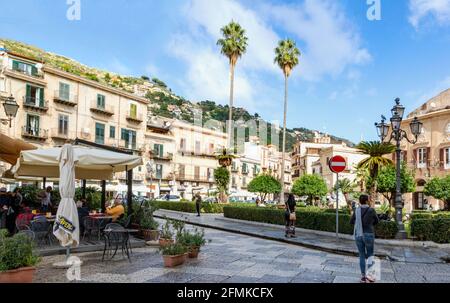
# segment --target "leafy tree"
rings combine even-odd
[[[292,188],[292,193],[298,196],[308,196],[308,201],[313,204],[313,200],[319,198],[319,199],[326,195],[328,191],[327,186],[324,179],[316,174],[311,175],[305,175],[295,181]]]
[[[365,185],[369,186],[368,190],[371,196],[371,206],[373,206],[375,202],[377,194],[377,187],[376,178],[378,175],[380,169],[385,166],[392,165],[393,161],[383,156],[393,153],[395,150],[395,146],[389,143],[382,143],[378,141],[364,141],[359,143],[356,147],[361,153],[369,155],[369,156],[358,163],[357,168],[362,169],[368,170],[371,183]]]
[[[230,71],[230,86],[229,109],[229,116],[228,120],[233,120],[234,77],[234,73],[236,64],[238,59],[246,52],[248,39],[243,28],[237,23],[233,21],[221,28],[222,37],[217,41],[217,45],[221,47],[221,53],[229,59]],[[227,133],[231,137],[232,127],[231,129],[231,122]]]
[[[151,79],[147,76],[143,75],[141,77],[142,80],[148,81]]]
[[[219,167],[215,169],[214,174],[215,181],[217,185],[219,192],[219,198],[222,203],[226,203],[227,199],[226,194],[230,180],[230,174],[229,170],[225,167]]]
[[[253,179],[248,185],[248,190],[249,192],[258,193],[261,198],[262,202],[264,202],[265,201],[268,194],[273,194],[282,192],[281,191],[281,183],[275,178],[274,177],[267,174],[263,174],[253,178]]]
[[[153,80],[152,81],[159,86],[164,87],[162,88],[167,88],[167,86],[164,82],[159,79],[155,77],[151,79]]]
[[[339,180],[337,186],[336,184],[334,188],[335,192],[338,188],[344,195],[347,203],[347,206],[351,208],[351,202],[349,196],[349,194],[353,193],[357,184],[353,181],[349,180],[348,178],[344,178]]]
[[[444,208],[445,210],[449,210],[450,202],[450,175],[445,176],[447,177],[441,178],[434,178],[427,182],[424,189],[424,194],[428,196],[431,196],[444,202]]]
[[[396,191],[396,169],[394,165],[389,165],[381,169],[376,179],[377,187],[377,192],[382,193],[385,198],[391,203],[391,206],[394,206],[395,195]],[[401,170],[401,192],[406,193],[415,192],[415,187],[414,176],[412,172],[408,170],[405,163],[402,163]]]
[[[275,57],[274,61],[280,68],[283,71],[285,83],[284,92],[285,92],[284,99],[284,111],[283,122],[282,145],[282,154],[281,175],[281,179],[284,180],[285,164],[286,140],[286,124],[288,95],[288,79],[293,69],[299,62],[300,50],[296,46],[296,42],[290,39],[280,40],[275,50]],[[284,203],[284,195],[280,195],[280,203]]]

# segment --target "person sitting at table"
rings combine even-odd
[[[84,199],[81,200],[76,202],[76,203],[78,214],[80,228],[80,232],[83,233],[84,231],[85,226],[84,225],[84,218],[88,216],[89,216],[89,210],[85,205],[83,202]]]
[[[112,207],[106,209],[106,213],[111,216],[112,216],[112,221],[114,222],[122,216],[125,212],[125,210],[122,204],[122,200],[119,198],[117,196]]]
[[[51,201],[51,197],[52,187],[50,186],[48,186],[45,191],[41,193],[41,208],[42,212],[46,212],[51,211],[51,210],[53,206]]]
[[[20,206],[21,208],[21,210],[19,214],[16,219],[16,223],[17,227],[26,226],[30,226],[30,222],[34,219],[34,215],[32,212],[31,208],[29,208],[25,202],[22,202]]]

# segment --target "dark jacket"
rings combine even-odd
[[[374,229],[374,225],[378,224],[379,223],[379,219],[377,215],[375,210],[373,208],[367,207],[368,208],[363,208],[361,209],[361,213],[363,229],[363,233],[370,233],[374,234],[375,233]],[[351,218],[350,222],[353,226],[355,224],[356,218],[355,212],[354,212]]]

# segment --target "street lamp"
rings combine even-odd
[[[153,172],[154,172],[153,167],[153,161],[151,160],[147,162],[146,166],[147,172],[150,177],[150,195],[152,194]]]
[[[400,104],[400,99],[397,97],[395,106],[391,109],[392,116],[390,120],[392,130],[388,142],[392,142],[394,140],[396,143],[396,184],[395,207],[396,211],[395,218],[398,225],[398,231],[397,238],[402,239],[406,239],[406,234],[402,220],[402,214],[403,204],[401,190],[401,150],[400,145],[402,140],[406,139],[409,143],[413,144],[417,143],[418,136],[421,135],[423,123],[419,121],[416,116],[410,123],[410,129],[415,139],[409,139],[408,135],[405,131],[401,129],[401,124],[405,110],[405,107]],[[385,123],[386,119],[383,115],[382,118],[381,123],[375,123],[378,135],[383,143],[387,137],[390,127]]]
[[[16,102],[13,96],[11,95],[10,97],[6,98],[6,99],[3,104],[6,115],[9,119],[9,127],[11,128],[12,126],[11,121],[12,123],[12,119],[17,115],[17,113],[19,106]]]

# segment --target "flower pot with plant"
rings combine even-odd
[[[188,253],[188,251],[187,247],[179,243],[174,243],[160,248],[163,258],[165,267],[174,267],[182,264],[186,261]]]
[[[205,245],[207,243],[206,242],[203,229],[199,231],[196,227],[193,232],[185,231],[178,235],[177,239],[177,243],[179,243],[187,247],[188,249],[189,254],[189,258],[197,258],[200,251],[201,246]]]
[[[159,223],[154,219],[152,215],[148,214],[144,214],[144,215],[141,220],[140,225],[141,230],[145,241],[154,241],[158,240],[159,236],[159,230],[158,232]]]
[[[0,283],[30,283],[32,282],[35,270],[35,266],[40,260],[39,256],[35,255],[33,251],[33,243],[31,239],[24,234],[17,234],[12,237],[8,237],[8,232],[5,230],[0,230]]]
[[[173,233],[170,228],[171,226],[170,221],[168,220],[166,220],[165,224],[164,224],[160,233],[159,241],[159,245],[162,247],[169,245],[174,243],[173,237]]]

